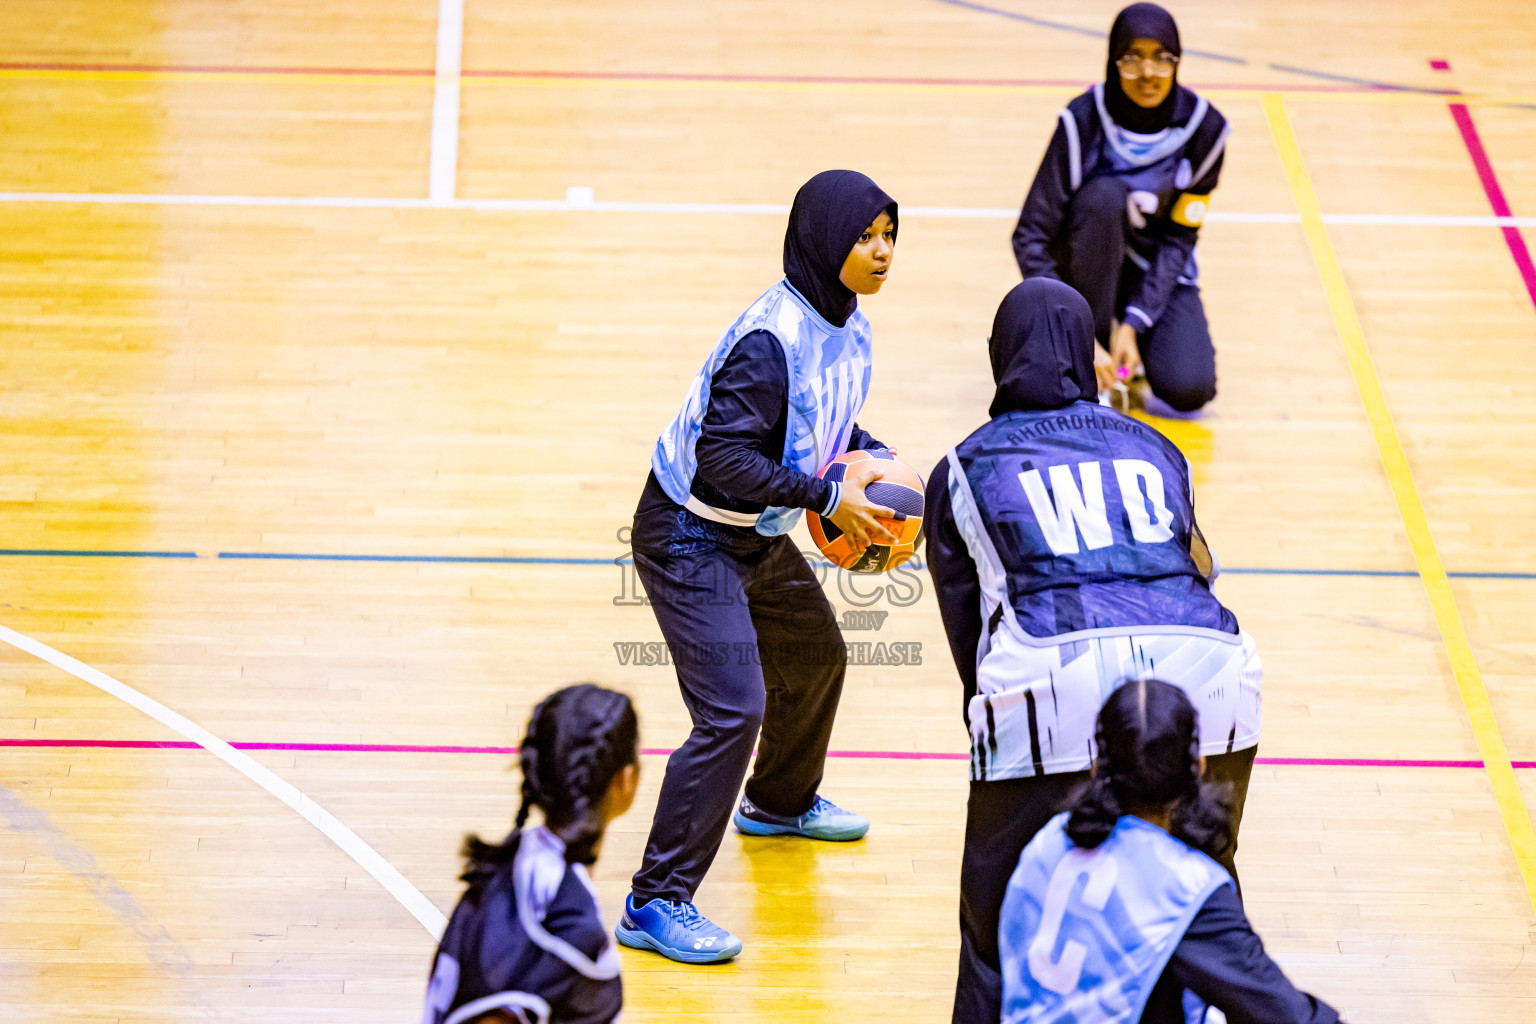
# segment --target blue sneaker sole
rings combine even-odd
[[[793,826],[778,825],[759,821],[746,817],[738,811],[733,815],[733,823],[742,834],[760,837],[783,836],[795,836],[824,841],[843,842],[855,840],[863,837],[868,831],[868,824],[851,826],[840,829],[828,829],[809,831]]]
[[[735,958],[742,950],[742,946],[739,942],[734,946],[712,951],[697,951],[666,946],[655,939],[648,933],[639,929],[626,929],[621,925],[615,928],[615,937],[621,944],[631,948],[653,951],[671,960],[687,964],[705,964],[718,962]]]

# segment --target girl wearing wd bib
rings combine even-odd
[[[1163,675],[1184,688],[1200,711],[1202,752],[1211,755],[1212,775],[1235,783],[1232,832],[1236,833],[1260,732],[1262,669],[1254,644],[1210,589],[1216,570],[1195,520],[1190,470],[1180,451],[1154,428],[1094,402],[1092,313],[1083,298],[1062,282],[1036,278],[1017,285],[1002,301],[995,317],[988,350],[997,387],[987,422],[949,452],[930,474],[926,495],[928,565],[965,698],[965,716],[971,740],[970,785],[960,887],[961,948],[954,1024],[996,1024],[1001,990],[996,939],[999,908],[1019,853],[1081,783],[1092,763],[1095,715],[1123,680]],[[1233,846],[1221,855],[1230,871]]]
[[[1212,857],[1231,842],[1226,788],[1203,781],[1196,711],[1180,688],[1155,680],[1128,682],[1109,697],[1098,717],[1093,779],[1069,812],[1058,815],[1027,846],[1010,881],[1001,916],[1004,1024],[1191,1024],[1223,1020],[1238,1024],[1334,1024],[1342,1019],[1332,1007],[1294,988],[1263,948],[1247,919],[1227,873]]]
[[[759,297],[723,335],[696,376],[681,410],[661,434],[652,456],[652,471],[634,517],[633,561],[671,653],[694,730],[669,759],[648,844],[617,932],[620,942],[690,964],[730,959],[743,949],[739,938],[700,915],[692,901],[732,818],[744,834],[852,840],[868,831],[868,819],[836,807],[817,793],[845,672],[846,650],[834,614],[816,576],[787,535],[807,507],[829,517],[862,544],[894,540],[873,518],[893,514],[864,500],[863,488],[880,470],[854,468],[840,485],[816,475],[847,450],[884,447],[856,425],[871,377],[872,334],[855,296],[878,292],[888,271],[897,229],[897,204],[865,175],[839,169],[818,174],[800,189],[792,206],[784,247],[784,278]],[[755,769],[736,805],[755,741],[759,741]]]
[[[1179,413],[1197,410],[1216,395],[1215,355],[1200,297],[1194,247],[1222,166],[1230,125],[1208,101],[1176,83],[1181,41],[1173,17],[1153,3],[1136,3],[1122,10],[1111,28],[1106,80],[1070,102],[1063,112],[1022,210],[1012,243],[1023,276],[1062,279],[1086,297],[1093,310],[1096,337],[1095,368],[1100,392],[1143,367],[1154,396]]]

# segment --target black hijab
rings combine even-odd
[[[839,281],[840,270],[863,231],[883,212],[889,212],[894,230],[897,220],[897,203],[864,174],[848,170],[828,170],[815,175],[798,190],[793,203],[785,236],[783,266],[790,284],[831,324],[841,327],[857,307],[856,294]]]
[[[1094,331],[1092,311],[1083,296],[1061,281],[1043,277],[1029,279],[1014,287],[1005,297],[996,312],[989,344],[992,371],[997,387],[988,415],[994,417],[1013,410],[1044,410],[1062,408],[1079,400],[1096,401],[1097,385],[1093,362]]]
[[[1154,40],[1175,56],[1181,56],[1181,46],[1177,27],[1172,15],[1158,5],[1151,3],[1135,3],[1120,11],[1111,28],[1104,94],[1106,109],[1116,123],[1129,131],[1141,134],[1152,134],[1167,128],[1174,122],[1176,104],[1182,90],[1178,83],[1176,66],[1169,93],[1162,103],[1154,108],[1142,108],[1124,92],[1120,74],[1115,62],[1127,53],[1134,40],[1141,38]]]

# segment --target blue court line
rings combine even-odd
[[[963,0],[935,0],[946,5],[993,15],[1044,28],[1102,39],[1108,38],[1106,32],[1066,23],[1048,20],[1012,11]],[[1219,61],[1241,65],[1246,65],[1250,62],[1244,58],[1200,50],[1188,49],[1185,53]]]
[[[1220,566],[1220,575],[1237,574],[1270,575],[1329,576],[1360,577],[1418,577],[1418,572],[1411,570],[1356,570],[1289,568],[1239,567]],[[1536,578],[1536,574],[1532,574],[1532,578]]]
[[[1459,94],[1459,90],[1451,89],[1402,85],[1335,73],[1303,68],[1294,66],[1271,62],[1268,67],[1278,71],[1352,84],[1364,85],[1396,91],[1401,91],[1432,95],[1443,95],[1450,96]]]
[[[603,558],[523,556],[458,556],[357,554],[286,552],[220,552],[214,557],[223,560],[301,561],[376,563],[597,566],[620,565],[627,555]],[[1221,575],[1250,575],[1379,578],[1417,578],[1415,570],[1390,570],[1222,566]],[[205,557],[189,551],[137,551],[70,549],[0,549],[0,557],[153,558],[194,559]],[[1491,580],[1536,580],[1536,572],[1482,571],[1451,571],[1446,574],[1453,579]],[[902,567],[926,572],[926,563],[911,560]],[[830,563],[812,558],[812,564],[829,568]]]
[[[409,563],[565,565],[614,565],[614,558],[572,558],[517,556],[446,556],[398,555],[294,553],[253,552],[219,552],[218,559],[248,560],[319,561]]]
[[[1108,33],[1066,23],[1053,21],[966,0],[934,0],[938,3],[1000,17],[1051,30],[1106,39]],[[1302,76],[1392,90],[1437,95],[1455,95],[1455,90],[1403,85],[1273,62],[1267,65],[1274,70]],[[1185,54],[1238,65],[1249,65],[1250,61],[1241,57],[1194,49],[1184,49]]]

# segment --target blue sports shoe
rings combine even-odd
[[[861,815],[846,811],[818,795],[812,807],[805,813],[796,817],[783,817],[769,813],[756,806],[744,795],[733,817],[733,822],[742,834],[756,836],[772,836],[789,835],[829,841],[849,841],[864,837],[870,826],[869,820]]]
[[[614,932],[620,943],[631,948],[652,950],[674,961],[692,964],[711,963],[730,959],[742,952],[743,944],[739,938],[716,925],[699,913],[692,902],[653,899],[642,907],[635,907],[634,898],[632,894],[626,899],[625,910]]]

